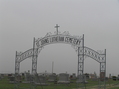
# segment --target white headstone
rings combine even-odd
[[[59,74],[59,79],[57,83],[61,83],[61,84],[65,83],[66,84],[70,83],[69,76],[69,74],[64,73],[60,73],[62,74]]]
[[[30,83],[31,81],[31,76],[29,72],[25,72],[24,75],[25,79],[24,79],[23,83]]]

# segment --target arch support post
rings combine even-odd
[[[80,86],[79,87],[83,89],[85,89],[85,85],[84,74],[83,75],[84,69],[84,33],[82,39],[81,43],[81,47],[78,47],[78,71],[77,75],[78,79],[77,83],[81,83],[79,84]]]
[[[35,56],[37,55],[33,56],[32,61],[32,75],[36,74],[37,72],[37,56]]]
[[[20,64],[18,56],[19,57],[17,50],[16,52],[15,63],[15,82],[14,80],[15,85],[15,89],[18,89],[19,83],[16,78],[17,78],[18,75],[19,77]]]
[[[36,89],[36,85],[34,84],[35,80],[35,76],[37,73],[37,62],[38,52],[38,48],[35,48],[35,42],[36,42],[34,37],[33,44],[33,49],[32,62],[32,74],[31,78],[32,80],[31,85],[32,83],[31,89]]]
[[[20,56],[16,53],[18,52],[16,51],[15,64],[15,75],[18,75],[19,73],[20,65],[20,61],[19,63],[18,56]]]
[[[99,89],[106,89],[106,48],[104,54],[100,54],[102,55],[102,59],[100,61],[100,74],[99,85]]]
[[[37,59],[38,53],[38,49],[35,48],[35,39],[34,37],[33,46],[33,50],[32,63],[32,75],[36,74],[37,72]]]
[[[83,47],[78,47],[78,74],[76,75],[83,75],[84,67],[84,61],[83,52],[79,52],[84,49],[81,48]]]

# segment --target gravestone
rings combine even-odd
[[[51,75],[49,75],[48,81],[51,82],[55,82],[57,80],[57,76],[53,74]]]
[[[116,76],[112,76],[112,80],[116,81],[117,79],[117,77]]]
[[[0,75],[0,81],[2,78],[1,73]]]
[[[46,82],[46,77],[42,75],[38,76],[37,74],[35,77],[35,84],[38,85],[48,85]]]
[[[18,82],[22,82],[22,78],[19,74],[17,77],[16,75],[16,81]]]
[[[5,78],[4,77],[4,74],[0,74],[1,79]]]
[[[78,78],[76,82],[77,83],[88,83],[88,81],[86,81],[86,76],[84,75],[78,75],[77,79]]]
[[[94,80],[92,81],[97,81],[98,79],[98,78],[95,72],[93,73],[95,74],[90,74],[89,77],[90,75],[90,79]]]
[[[105,81],[108,81],[109,78],[107,77],[105,77]]]
[[[10,77],[14,76],[12,75],[14,74],[9,74],[7,75],[9,80],[10,80]]]
[[[70,82],[69,78],[69,74],[64,73],[60,73],[62,74],[59,74],[59,79],[57,83],[64,84],[69,84]]]
[[[89,74],[87,73],[83,74],[86,76],[86,79],[89,79]]]
[[[8,77],[10,77],[14,74],[8,74]]]
[[[24,73],[22,73],[22,76],[24,76]]]
[[[30,83],[31,81],[31,76],[29,72],[25,72],[24,75],[25,78],[24,79],[23,83]]]
[[[21,74],[22,80],[25,80],[25,73],[23,73]]]
[[[109,76],[110,80],[112,77],[110,73]]]
[[[93,81],[97,81],[98,80],[97,75],[94,71],[94,77],[92,79]]]
[[[100,81],[104,81],[105,77],[105,72],[100,72]]]
[[[15,76],[10,76],[9,79],[9,83],[15,83]]]
[[[117,80],[119,81],[119,76],[118,74]]]

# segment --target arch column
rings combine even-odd
[[[85,85],[84,74],[83,75],[84,69],[84,33],[82,38],[80,47],[78,47],[78,71],[77,75],[78,79],[77,83],[79,83],[80,83],[80,85],[78,84],[78,88],[79,87],[83,89],[85,89]],[[82,83],[79,82],[81,81]]]
[[[33,46],[33,50],[32,63],[32,73],[33,75],[37,73],[37,62],[38,52],[38,48],[35,48],[35,39],[34,37]]]
[[[82,47],[78,47],[78,75],[83,75],[84,67],[84,56],[82,50],[84,49]]]
[[[15,63],[15,75],[18,74],[19,74],[20,64],[18,57],[20,55],[17,54],[17,50],[16,52]]]
[[[33,55],[32,62],[32,74],[36,74],[37,72],[37,55],[35,55],[34,57]]]
[[[99,85],[99,89],[104,88],[102,89],[106,89],[106,79],[105,81],[106,73],[106,48],[104,54],[100,54],[102,55],[102,57],[100,61],[100,76]]]
[[[84,67],[84,33],[81,41],[81,47],[78,47],[78,75],[83,75]]]

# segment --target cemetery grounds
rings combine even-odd
[[[71,80],[71,83],[69,84],[59,84],[48,82],[46,82],[50,85],[44,86],[36,86],[36,89],[80,89],[82,88],[78,88],[78,84],[76,84],[76,80]],[[9,83],[9,80],[7,76],[4,77],[4,78],[0,80],[0,89],[15,89],[15,85],[17,84],[13,84]],[[110,80],[106,81],[106,89],[119,89],[119,81],[113,81],[112,79],[108,79]],[[86,81],[88,81],[87,85],[86,83],[85,85],[85,89],[99,89],[97,88],[98,84],[98,81],[95,81],[90,79]],[[31,89],[32,85],[33,84],[25,84],[21,83],[19,84],[20,88],[18,89]]]

